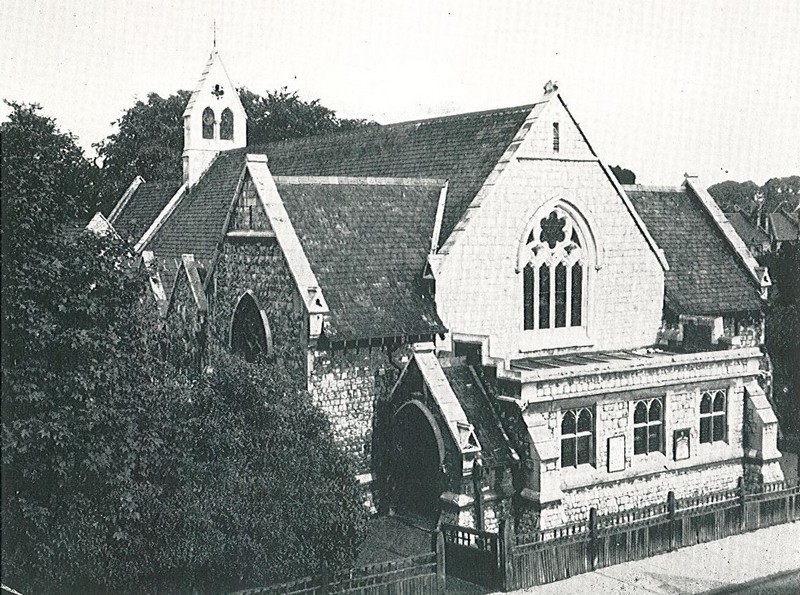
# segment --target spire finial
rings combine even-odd
[[[213,47],[215,50],[216,46],[216,19],[214,19],[213,22]]]

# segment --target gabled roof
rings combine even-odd
[[[454,362],[450,365],[442,364],[442,369],[468,420],[474,427],[481,449],[482,457],[488,467],[504,466],[510,463],[512,458],[512,452],[511,447],[502,429],[501,424],[480,383],[466,363]]]
[[[324,294],[330,313],[324,332],[330,340],[344,340],[415,335],[430,335],[446,331],[436,312],[435,304],[423,278],[423,271],[431,243],[440,191],[444,181],[422,179],[295,177],[275,176],[275,183],[307,258]]]
[[[529,105],[378,126],[366,126],[349,132],[311,137],[274,143],[258,148],[248,148],[249,153],[267,153],[270,169],[274,175],[296,175],[382,177],[417,177],[449,180],[448,196],[443,217],[440,245],[447,238],[498,161],[514,138],[533,106]]]
[[[773,239],[779,241],[795,241],[800,239],[800,224],[788,214],[781,210],[768,214],[769,228]]]
[[[183,254],[194,254],[197,259],[210,260],[224,232],[224,224],[245,166],[245,153],[241,150],[222,153],[212,164],[196,185],[188,189],[181,200],[145,248],[153,251],[158,258],[179,257]]]
[[[134,243],[139,240],[166,205],[181,185],[181,180],[149,182],[141,181],[123,204],[113,212],[110,221],[122,238],[132,238]]]
[[[747,245],[758,243],[769,243],[769,236],[741,212],[725,213],[725,215],[733,226],[737,233]]]
[[[665,273],[665,297],[671,308],[680,314],[715,315],[734,312],[760,310],[762,305],[757,284],[717,225],[706,211],[698,198],[688,188],[649,187],[636,185],[623,187],[657,243],[663,249],[670,267]]]

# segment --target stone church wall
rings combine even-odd
[[[598,267],[588,269],[588,305],[587,318],[588,338],[567,341],[563,346],[602,350],[635,348],[654,344],[661,325],[664,279],[663,268],[597,161],[521,160],[511,163],[498,185],[472,217],[469,225],[444,259],[437,281],[437,304],[445,325],[454,333],[488,338],[489,357],[510,358],[551,348],[559,332],[523,330],[523,274],[516,272],[518,254],[528,225],[543,206],[555,199],[569,202],[583,215],[596,239]]]
[[[287,263],[276,241],[246,241],[227,241],[223,244],[213,283],[210,330],[217,348],[229,348],[231,319],[239,300],[246,291],[252,291],[257,302],[267,315],[277,364],[296,371],[300,378],[306,378],[307,315]]]
[[[353,455],[357,461],[359,474],[371,473],[371,455],[373,447],[373,423],[377,400],[388,393],[398,376],[398,370],[392,365],[389,351],[384,347],[354,347],[345,349],[312,349],[309,355],[309,369],[308,386],[314,402],[328,414],[335,435],[347,451]]]

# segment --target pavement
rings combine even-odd
[[[776,526],[726,538],[637,561],[624,563],[549,584],[516,591],[517,594],[528,593],[539,595],[576,593],[610,594],[653,593],[661,594],[724,593],[800,593],[800,522]],[[448,593],[464,593],[466,585],[452,584],[448,577]]]

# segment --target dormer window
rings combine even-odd
[[[221,114],[220,125],[220,138],[223,140],[233,140],[234,132],[234,117],[232,112],[229,108],[225,108]]]
[[[525,262],[523,270],[523,292],[524,330],[554,329],[585,326],[585,318],[587,253],[585,243],[571,216],[563,209],[555,207],[544,217],[538,217],[528,235],[523,255]]]
[[[214,132],[215,118],[214,111],[210,107],[206,107],[203,112],[202,117],[202,135],[203,139],[214,139]]]
[[[559,123],[554,121],[553,125],[553,152],[558,153],[560,149],[560,140]]]

